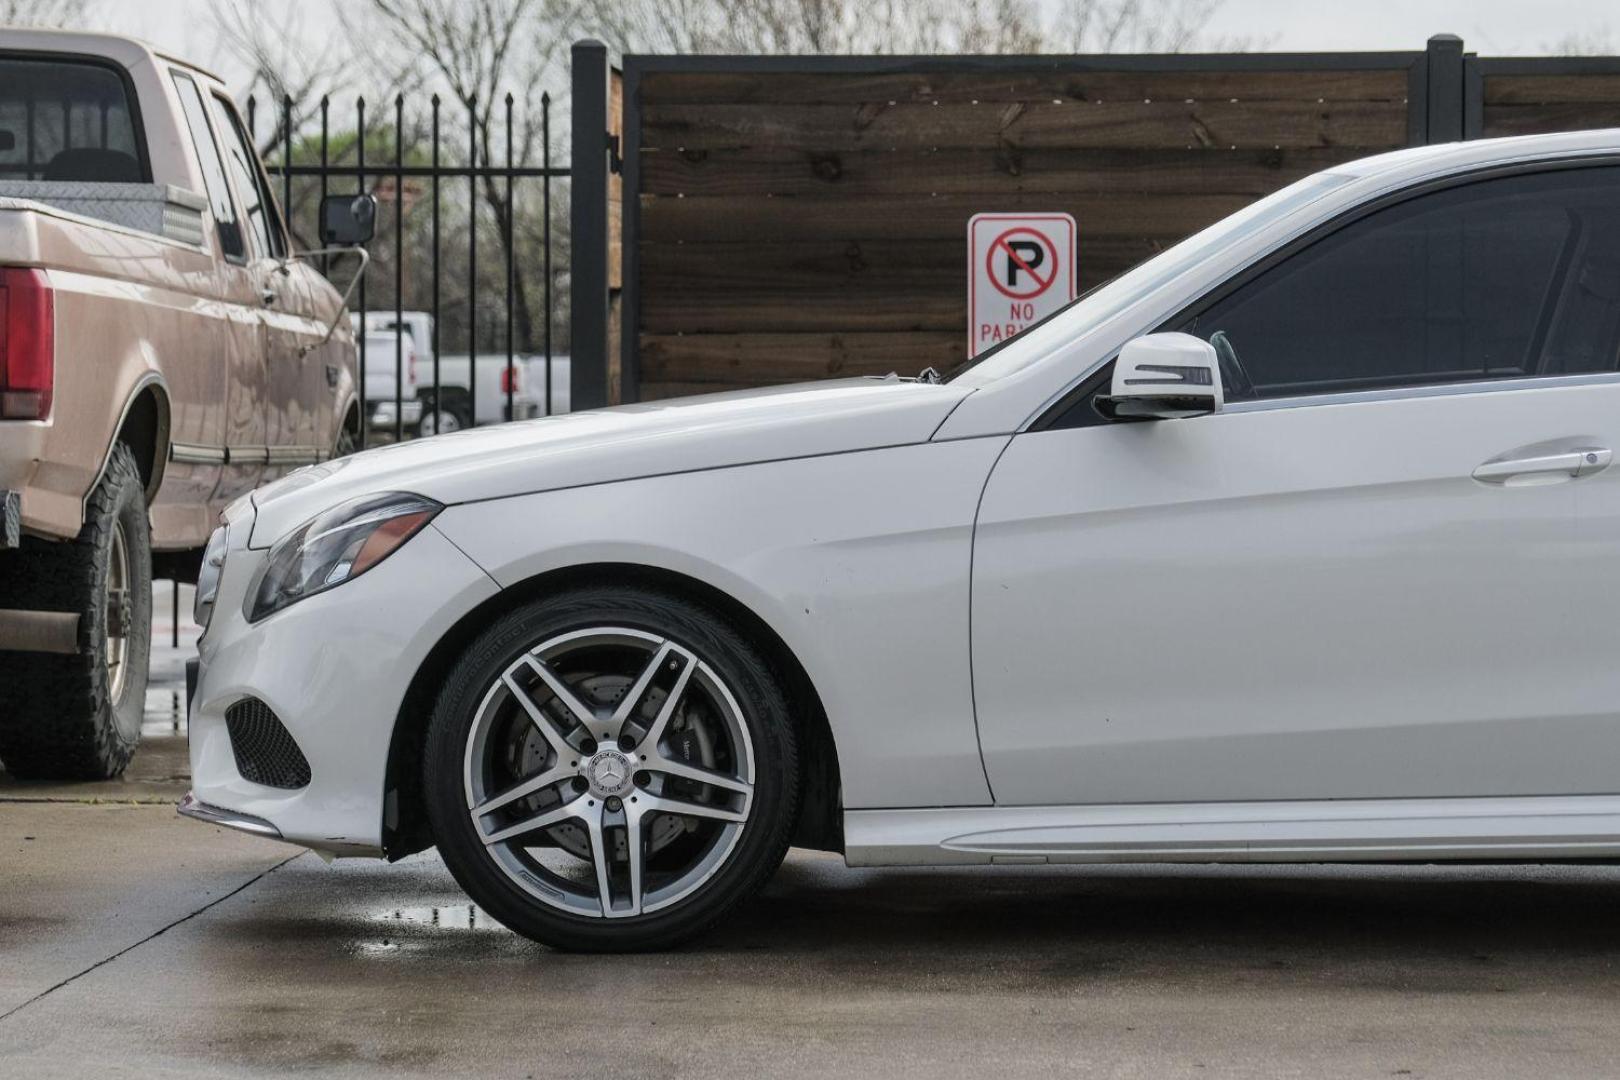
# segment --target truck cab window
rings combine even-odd
[[[173,77],[202,174],[210,207],[217,229],[222,251],[226,258],[240,262],[246,258],[245,241],[232,204],[224,166],[219,149],[208,122],[202,97],[194,80],[183,73],[175,72]]]
[[[146,183],[150,177],[124,77],[107,65],[81,61],[52,59],[34,60],[0,58],[0,180]]]

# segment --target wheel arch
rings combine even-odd
[[[355,438],[355,444],[358,448],[363,433],[363,421],[358,398],[351,394],[341,401],[335,415],[339,417],[337,428],[333,435],[335,441],[338,434],[347,429]]]
[[[421,753],[435,697],[448,671],[472,640],[499,614],[552,592],[584,585],[642,585],[705,607],[730,623],[763,652],[788,695],[799,743],[801,797],[792,843],[797,846],[842,853],[841,786],[837,747],[820,694],[801,662],[771,625],[746,605],[716,586],[679,572],[643,564],[603,562],[552,569],[508,587],[467,612],[434,645],[411,681],[397,715],[389,750],[384,793],[383,847],[392,860],[432,846],[423,799]]]
[[[103,453],[101,463],[85,497],[98,486],[107,469],[116,446],[120,441],[128,444],[135,456],[149,506],[156,497],[166,470],[170,431],[170,405],[166,384],[159,373],[149,371],[134,384],[126,398],[117,426]]]

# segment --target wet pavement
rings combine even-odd
[[[847,870],[836,857],[796,852],[761,897],[708,938],[673,953],[634,957],[565,956],[516,938],[470,904],[431,852],[394,865],[341,861],[329,866],[290,847],[179,819],[171,804],[185,790],[183,723],[158,695],[149,702],[148,739],[127,781],[85,786],[24,786],[0,776],[0,1076],[431,1075],[538,1077],[919,1077],[1008,1075],[1553,1077],[1620,1075],[1620,870],[1602,867],[1366,868],[998,868],[991,871]]]

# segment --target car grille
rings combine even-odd
[[[290,733],[267,705],[256,698],[248,698],[231,705],[226,711],[226,722],[238,771],[247,781],[284,789],[297,789],[309,785],[312,773],[308,761]]]

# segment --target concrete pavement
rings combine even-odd
[[[1370,868],[999,868],[988,871],[848,871],[836,857],[796,852],[763,895],[712,936],[674,953],[620,958],[560,955],[514,936],[472,907],[431,852],[396,865],[322,861],[292,848],[179,819],[170,805],[185,789],[182,725],[158,695],[149,704],[149,739],[127,782],[71,788],[0,783],[0,1076],[277,1076],[300,1071],[345,1076],[676,1077],[982,1077],[986,1076],[1543,1077],[1620,1075],[1620,870],[1602,867]]]

